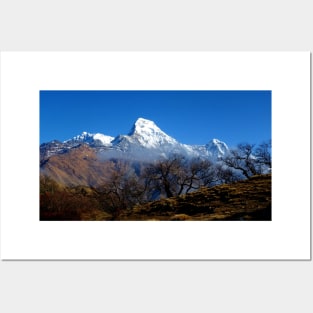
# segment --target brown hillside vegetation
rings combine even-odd
[[[226,220],[230,221],[239,220],[252,220],[267,221],[271,220],[271,174],[266,175],[258,175],[246,180],[234,183],[216,186],[212,188],[202,188],[201,190],[191,193],[182,196],[164,199],[136,206],[130,211],[126,212],[121,216],[120,220],[162,220],[179,221],[186,220],[207,221]]]
[[[271,174],[255,176],[246,180],[230,184],[221,185],[210,188],[202,188],[198,191],[190,193],[184,195],[136,205],[128,208],[113,208],[109,206],[105,195],[95,188],[84,186],[68,187],[56,182],[49,177],[41,176],[40,183],[40,220],[57,221],[71,220],[90,221],[120,220],[127,221],[185,221],[192,220],[196,221],[249,220],[253,220],[266,221],[271,220]]]
[[[110,161],[99,161],[97,155],[94,150],[86,145],[82,145],[72,149],[67,153],[54,155],[41,161],[41,171],[46,176],[48,176],[55,181],[67,186],[98,186],[104,183],[109,175],[112,164]]]
[[[40,221],[69,221],[92,220],[104,220],[111,219],[111,214],[106,213],[102,208],[101,203],[98,198],[98,193],[96,190],[89,187],[79,186],[73,188],[69,188],[59,183],[57,183],[49,177],[41,176],[40,179]]]

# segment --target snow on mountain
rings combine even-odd
[[[81,135],[78,135],[68,140],[64,141],[64,143],[71,144],[87,143],[92,144],[98,145],[109,146],[111,145],[111,141],[115,138],[110,136],[109,136],[98,133],[94,134],[90,133],[84,131]]]
[[[141,145],[147,148],[157,148],[163,145],[175,145],[179,143],[173,138],[169,136],[165,133],[152,121],[142,118],[138,118],[130,132],[128,136],[130,136],[133,140],[137,142]]]
[[[167,157],[173,153],[179,153],[183,154],[186,152],[182,148],[183,145],[165,133],[152,121],[142,118],[138,118],[131,129],[128,135],[118,135],[112,142],[112,146],[110,150],[106,150],[102,157],[114,157],[121,158],[126,156],[130,159],[143,160],[154,160],[163,157]]]
[[[180,145],[175,139],[169,136],[165,133],[152,121],[142,118],[138,118],[137,120],[128,134],[129,135],[119,135],[113,140],[112,144],[119,147],[123,150],[131,145],[138,147],[149,149],[162,149],[171,146]]]
[[[228,149],[227,145],[223,142],[217,139],[213,139],[205,145],[188,145],[180,143],[176,140],[168,135],[159,128],[153,121],[142,118],[138,118],[127,135],[118,135],[116,138],[98,133],[94,134],[85,132],[61,143],[54,144],[52,141],[50,145],[45,144],[41,145],[42,155],[50,156],[59,153],[63,153],[74,147],[76,147],[82,144],[86,144],[96,149],[101,158],[124,158],[140,160],[153,160],[163,157],[169,157],[172,153],[181,154],[187,157],[193,157],[208,158],[214,161],[227,153]],[[49,148],[53,150],[52,152]]]
[[[93,138],[94,140],[98,140],[104,145],[111,145],[111,143],[114,139],[114,137],[109,136],[98,133],[96,134],[94,134]]]
[[[229,149],[227,145],[223,142],[217,139],[213,139],[205,146],[208,152],[211,153],[212,157],[217,159],[225,155]]]

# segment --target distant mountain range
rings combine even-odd
[[[76,148],[83,144],[85,144],[92,148],[103,158],[112,158],[116,157],[121,158],[147,160],[156,159],[162,157],[167,157],[173,153],[177,153],[189,157],[197,157],[208,158],[215,160],[219,157],[223,156],[228,150],[227,144],[217,139],[213,139],[205,145],[188,145],[180,143],[175,139],[171,137],[164,132],[152,121],[142,118],[138,118],[128,135],[118,135],[116,138],[98,133],[94,134],[85,132],[63,142],[55,140],[47,143],[40,144],[40,151],[41,161],[57,154],[63,154],[74,148]]]
[[[105,180],[106,174],[105,161],[113,159],[124,159],[141,162],[150,162],[162,158],[166,158],[173,154],[180,154],[188,158],[196,157],[209,160],[216,162],[218,158],[226,154],[229,149],[225,143],[217,139],[213,139],[204,145],[187,145],[179,142],[162,131],[153,121],[142,118],[138,118],[127,135],[118,135],[116,138],[98,133],[94,134],[85,132],[63,142],[55,140],[47,143],[40,144],[40,167],[41,173],[47,175],[60,182],[69,185],[96,185],[100,184]]]

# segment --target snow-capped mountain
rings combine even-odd
[[[213,139],[208,143],[206,145],[206,150],[211,153],[212,157],[217,159],[225,155],[225,153],[229,150],[227,145],[223,142],[217,139]]]
[[[129,138],[130,137],[139,144],[148,148],[158,148],[163,145],[176,145],[179,143],[175,139],[169,136],[165,133],[152,121],[141,118],[139,118],[135,123],[129,134]]]
[[[187,145],[179,142],[164,132],[152,121],[140,117],[134,124],[130,131],[127,135],[120,135],[113,137],[97,133],[96,134],[85,132],[63,142],[55,140],[40,145],[40,173],[50,177],[54,180],[66,185],[71,186],[85,185],[92,186],[99,186],[107,181],[110,174],[112,160],[121,159],[133,161],[137,164],[151,162],[164,158],[168,158],[173,154],[179,154],[189,158],[197,157],[203,159],[208,159],[215,162],[229,150],[226,144],[216,139],[212,140],[205,145]]]
[[[107,147],[111,147],[111,142],[115,137],[108,136],[98,133],[94,134],[86,132],[83,133],[74,137],[63,142],[56,140],[51,141],[47,143],[40,144],[40,158],[41,162],[47,158],[54,155],[59,154],[63,154],[69,151],[74,148],[79,146],[83,144],[87,144],[89,146],[94,148]]]
[[[91,146],[111,146],[111,143],[114,139],[114,137],[109,136],[98,133],[94,134],[90,133],[84,131],[81,135],[76,136],[71,139],[65,141],[64,143],[72,145],[83,143],[87,143]]]
[[[188,145],[180,143],[176,140],[168,135],[159,128],[153,121],[142,118],[138,118],[127,135],[118,135],[116,138],[98,133],[94,134],[85,132],[63,142],[54,141],[40,145],[41,161],[55,154],[62,154],[67,152],[72,149],[84,144],[94,149],[100,159],[119,158],[138,160],[145,160],[147,161],[159,159],[161,157],[168,157],[172,154],[176,153],[189,157],[193,157],[208,158],[215,161],[220,157],[227,153],[228,149],[227,145],[223,142],[217,139],[213,139],[205,145]]]

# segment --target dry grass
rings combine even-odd
[[[227,185],[222,185],[211,188],[203,188],[200,190],[183,196],[170,198],[135,206],[133,210],[124,214],[120,219],[125,220],[197,220],[271,220],[271,175],[258,175],[247,180]]]
[[[93,221],[116,220],[141,221],[212,221],[257,220],[267,221],[271,220],[271,175],[260,175],[246,180],[231,184],[218,186],[211,188],[203,188],[198,191],[178,197],[175,197],[147,203],[142,205],[136,205],[133,209],[122,210],[120,216],[113,216],[112,210],[106,209],[99,194],[95,189],[81,186],[72,188],[68,188],[62,187],[47,178],[41,190],[40,209],[40,220],[78,220]]]

